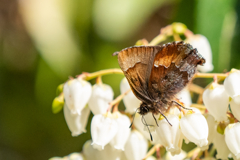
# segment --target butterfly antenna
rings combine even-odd
[[[136,114],[139,108],[137,109],[136,110],[134,114],[132,122],[130,126],[128,127],[131,128],[132,127],[134,120]]]
[[[183,106],[179,103],[176,101],[172,101],[184,109],[189,110],[193,110],[189,108],[187,108]]]
[[[150,125],[147,125],[146,121],[143,115],[142,118],[144,120],[145,124],[146,125],[149,132],[151,141],[153,141],[152,135],[148,126]]]
[[[155,121],[157,126],[159,127],[158,122],[157,124],[157,119],[155,117],[153,113],[152,114],[152,115]]]
[[[166,120],[169,124],[171,127],[172,125],[168,120],[164,114],[159,110],[158,110],[160,113]]]

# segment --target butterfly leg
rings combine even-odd
[[[169,124],[171,127],[172,125],[168,120],[164,114],[162,113],[160,109],[157,110],[160,112],[160,113],[166,120]]]
[[[193,110],[189,108],[187,108],[185,107],[176,101],[171,101],[175,103],[176,103],[176,104],[184,109],[189,110]]]

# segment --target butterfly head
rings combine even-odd
[[[150,111],[148,105],[144,103],[142,103],[139,108],[139,113],[138,111],[139,114],[144,115],[148,113]]]

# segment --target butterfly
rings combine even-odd
[[[189,44],[187,44],[181,41],[182,42],[174,42],[162,45],[163,46],[135,46],[123,49],[119,52],[116,52],[113,54],[118,55],[118,62],[130,86],[132,91],[137,98],[142,101],[142,102],[139,108],[139,114],[144,115],[148,113],[148,112],[152,112],[154,118],[157,123],[155,115],[160,113],[168,121],[164,114],[174,105],[179,105],[183,107],[177,100],[174,96],[183,89],[192,78],[196,71],[196,66],[205,64],[205,59]]]

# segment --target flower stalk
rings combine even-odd
[[[156,152],[156,149],[160,147],[162,145],[159,144],[154,145],[152,148],[151,148],[143,159],[144,160],[145,160]]]
[[[96,72],[90,73],[84,72],[78,76],[77,77],[77,78],[81,78],[87,81],[95,78],[99,76],[101,76],[111,74],[119,74],[123,75],[123,73],[121,69],[114,68],[112,69],[101,70]]]
[[[131,90],[130,88],[129,90],[128,90],[122,94],[120,95],[115,99],[111,102],[109,104],[109,109],[108,107],[107,111],[110,111],[113,106],[117,104],[122,100],[124,96],[128,94]]]

